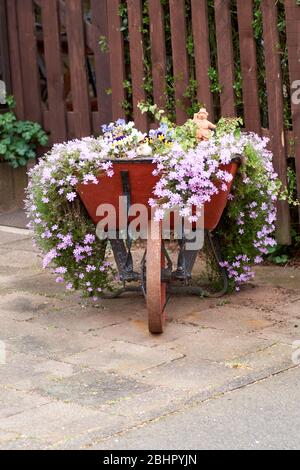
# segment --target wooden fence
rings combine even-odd
[[[0,3],[0,80],[5,82],[6,87],[8,92],[11,92],[10,79],[10,72],[9,55],[8,36],[7,27],[6,6],[5,2],[1,0]]]
[[[129,51],[133,109],[133,116],[138,126],[145,131],[149,122],[137,109],[137,103],[146,98],[142,18],[145,0],[0,0],[0,6],[7,9],[7,22],[12,90],[17,102],[17,113],[19,117],[40,122],[50,134],[52,142],[58,142],[99,132],[100,124],[125,116],[124,103],[126,96],[124,84],[126,77],[125,55]],[[283,87],[280,58],[278,51],[277,0],[261,0],[263,22],[263,41],[264,45],[269,129],[262,129],[259,93],[256,43],[253,28],[253,0],[234,0],[237,4],[237,16],[239,40],[239,55],[243,86],[244,119],[246,129],[270,136],[274,156],[274,166],[285,184],[287,177],[287,158],[293,150],[297,172],[298,192],[300,196],[300,104],[292,103],[292,116],[293,130],[285,130],[283,114]],[[220,86],[220,105],[222,116],[236,116],[236,99],[234,90],[235,58],[232,36],[231,0],[214,0],[215,30],[217,45],[217,64]],[[184,0],[169,0],[168,5],[170,18],[172,61],[177,122],[182,123],[188,118],[184,104],[188,101],[186,90],[189,84],[189,68],[187,47],[187,29]],[[197,95],[199,102],[204,103],[214,119],[213,100],[208,72],[211,62],[210,37],[206,0],[186,0],[190,2],[194,48],[195,76],[197,83]],[[161,0],[147,0],[150,22],[149,33],[151,53],[154,101],[162,107],[166,104],[166,75],[167,63],[165,43],[165,24]],[[300,78],[300,9],[295,0],[285,0],[286,27],[290,77],[291,84]],[[290,238],[290,222],[288,205],[282,202],[279,207],[279,241],[288,242]],[[120,4],[127,6],[129,43],[125,43],[121,25]],[[292,150],[288,143],[293,140],[294,146]]]

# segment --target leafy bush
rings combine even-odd
[[[42,128],[38,123],[27,121],[19,121],[13,111],[15,104],[13,97],[7,97],[7,103],[9,106],[9,111],[3,114],[0,114],[0,160],[8,162],[14,169],[20,166],[26,166],[28,160],[35,158],[37,145],[45,146],[48,142],[48,137]]]

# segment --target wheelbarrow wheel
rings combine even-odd
[[[162,270],[164,267],[164,256],[162,250],[162,226],[161,222],[157,222],[150,220],[148,226],[147,254],[146,265],[146,283],[147,301],[148,317],[149,331],[153,334],[159,334],[163,333],[165,318],[164,312],[166,301],[166,283],[162,282]]]

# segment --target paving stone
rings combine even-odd
[[[247,371],[254,371],[258,373],[262,371],[272,369],[274,374],[275,369],[279,371],[289,368],[293,367],[292,356],[293,351],[291,347],[287,345],[281,344],[274,344],[274,345],[266,349],[237,358],[232,361],[225,363],[226,367],[233,368],[239,370],[241,374],[247,374]]]
[[[7,242],[2,244],[0,240],[0,245],[2,249],[9,250],[13,250],[17,252],[22,251],[30,252],[39,253],[39,252],[38,248],[33,245],[33,242],[31,238],[24,238],[26,239],[18,240],[11,240],[11,239]],[[1,240],[1,236],[0,234],[0,238]]]
[[[277,324],[269,328],[265,329],[259,333],[259,337],[271,340],[275,342],[279,342],[284,343],[288,345],[292,345],[296,341],[300,341],[300,320],[295,319],[295,321],[288,321]]]
[[[43,296],[35,295],[24,292],[14,292],[0,297],[0,320],[5,318],[18,321],[27,321],[37,317],[39,314],[44,314],[50,310],[51,311],[61,309],[65,307],[65,305],[57,300],[48,298]]]
[[[226,367],[225,366],[194,358],[184,358],[144,372],[143,374],[139,374],[139,379],[144,382],[151,385],[169,387],[175,390],[181,390],[192,391],[193,393],[202,392],[229,381],[240,375],[240,372]]]
[[[148,391],[132,396],[127,397],[125,400],[121,400],[113,403],[107,404],[102,407],[102,411],[109,413],[119,414],[127,417],[129,426],[133,426],[141,422],[153,420],[165,414],[173,412],[183,407],[187,400],[193,396],[193,392],[186,390],[174,390],[168,387],[156,387]]]
[[[148,320],[146,312],[143,318],[134,319],[125,323],[115,325],[97,332],[97,335],[113,341],[122,341],[125,337],[127,342],[151,347],[155,347],[159,345],[164,345],[169,342],[171,342],[182,336],[191,334],[197,330],[197,328],[178,323],[167,323],[165,330],[163,335],[150,335],[148,328]]]
[[[117,372],[126,375],[131,375],[175,360],[183,356],[182,355],[162,347],[150,348],[145,346],[119,341],[112,342],[110,341],[97,348],[64,358],[64,361],[83,366],[89,367],[104,372]]]
[[[54,382],[70,376],[77,372],[80,368],[62,362],[45,360],[29,354],[20,354],[7,349],[6,365],[0,365],[0,385],[3,387],[12,388],[18,390],[28,391],[40,387],[44,384],[50,382]]]
[[[180,320],[186,324],[188,324],[221,330],[233,333],[233,335],[245,333],[262,329],[272,325],[275,322],[270,315],[265,313],[261,310],[251,309],[247,307],[242,307],[230,305],[225,305],[220,307],[201,311],[203,310],[194,310],[192,313],[185,316]]]
[[[268,347],[274,343],[272,340],[266,340],[255,336],[245,335],[235,335],[228,332],[204,328],[197,332],[195,328],[193,334],[185,335],[176,340],[166,344],[166,346],[173,350],[173,349],[189,358],[203,359],[218,362],[230,361],[237,357],[238,357],[259,351]]]
[[[114,403],[125,400],[143,392],[147,391],[153,387],[139,382],[131,378],[122,377],[115,374],[101,373],[94,370],[85,370],[74,375],[68,378],[63,379],[55,383],[49,383],[35,391],[44,396],[54,398],[65,402],[69,402],[91,407],[98,409],[107,402]],[[111,411],[111,408],[107,409],[107,411]]]
[[[50,402],[50,399],[41,396],[35,393],[26,393],[22,391],[18,391],[11,389],[0,389],[0,419],[15,415],[22,412],[26,410],[32,410],[33,414],[36,408],[40,406]],[[0,434],[0,443],[2,440],[2,434]]]
[[[45,450],[50,446],[50,442],[42,441],[42,440],[23,437],[19,438],[16,438],[12,440],[7,440],[7,442],[3,442],[3,444],[0,440],[0,450],[19,450],[23,451],[28,450]]]
[[[41,267],[41,259],[34,253],[23,251],[11,250],[7,250],[2,246],[0,249],[0,263],[2,267],[10,267],[20,269],[28,269],[29,265],[31,270],[33,268],[40,269]]]
[[[55,276],[48,271],[47,272],[41,271],[41,267],[39,266],[35,273],[31,273],[31,275],[26,276],[22,277],[19,274],[16,278],[10,279],[6,282],[6,287],[7,287],[16,291],[23,291],[44,296],[57,298],[61,300],[66,300],[74,303],[80,301],[80,293],[67,292],[63,285],[55,283]]]
[[[2,230],[0,225],[0,245],[3,245],[8,243],[17,242],[21,243],[25,240],[30,240],[31,243],[31,239],[30,235],[21,234],[17,234],[5,231]]]
[[[272,265],[270,266],[259,266],[255,268],[256,275],[255,282],[263,286],[281,287],[282,288],[292,290],[296,292],[300,293],[300,270],[296,267],[288,267],[276,266]]]
[[[254,308],[259,310],[264,309],[269,310],[273,310],[275,305],[283,305],[288,302],[292,298],[297,298],[298,294],[292,294],[289,290],[278,287],[269,286],[267,290],[265,286],[255,286],[247,285],[242,287],[240,292],[230,295],[224,298],[234,305],[239,305]]]
[[[16,415],[6,418],[0,419],[0,429],[7,431],[12,431],[28,437],[31,439],[54,442],[70,439],[80,434],[94,429],[98,429],[100,434],[104,436],[108,434],[113,430],[117,432],[120,429],[125,426],[126,419],[115,415],[111,416],[101,412],[72,403],[72,404],[58,402],[54,402],[38,407],[33,414],[31,410],[25,411]]]
[[[33,324],[37,323],[40,325],[49,327],[62,328],[69,331],[76,331],[85,333],[90,332],[96,332],[100,329],[110,326],[126,322],[132,316],[132,312],[128,312],[113,311],[105,307],[101,308],[95,308],[79,304],[75,307],[64,309],[47,311],[44,315],[37,316],[31,319]]]
[[[276,308],[281,314],[285,315],[289,318],[293,318],[296,320],[300,320],[300,300],[296,300],[298,301],[291,302],[287,304]]]
[[[17,352],[34,355],[40,357],[51,359],[60,359],[66,356],[76,354],[89,349],[98,347],[104,341],[91,333],[87,334],[76,332],[70,333],[64,330],[55,328],[47,328],[37,325],[33,328],[31,322],[21,323],[16,323],[15,330],[11,331],[8,342],[11,349]]]

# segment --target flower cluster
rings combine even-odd
[[[251,265],[261,263],[270,248],[276,244],[273,236],[276,218],[276,202],[281,187],[272,165],[272,155],[267,149],[267,141],[254,134],[235,132],[232,121],[228,132],[224,131],[224,119],[218,133],[207,142],[196,143],[194,122],[189,121],[183,126],[175,126],[165,120],[158,129],[150,131],[148,136],[136,129],[134,124],[120,120],[103,127],[103,135],[98,138],[86,138],[54,146],[31,172],[28,190],[27,209],[31,221],[29,226],[34,230],[36,242],[44,254],[43,267],[53,266],[58,283],[65,282],[67,290],[77,289],[96,299],[104,289],[110,289],[115,278],[115,273],[106,256],[106,244],[95,237],[95,229],[77,194],[77,184],[101,184],[101,173],[113,177],[113,159],[151,157],[156,164],[155,175],[160,177],[149,204],[156,208],[156,219],[162,219],[166,211],[179,206],[182,216],[188,217],[192,223],[200,216],[201,207],[220,191],[226,191],[233,178],[224,168],[237,155],[242,155],[244,160],[239,174],[234,182],[233,190],[229,197],[229,204],[217,229],[222,244],[224,261],[221,266],[226,269],[233,287],[249,281],[253,276]]]
[[[43,253],[43,267],[53,266],[59,284],[65,282],[67,290],[77,289],[97,300],[103,289],[109,289],[115,274],[110,263],[105,260],[106,245],[95,238],[95,228],[87,216],[77,195],[76,187],[79,183],[84,184],[98,184],[98,175],[105,172],[110,178],[113,174],[111,162],[106,160],[108,144],[102,139],[86,138],[54,146],[52,150],[41,160],[29,174],[30,178],[27,201],[27,211],[30,219],[29,228],[34,230],[35,240]]]

